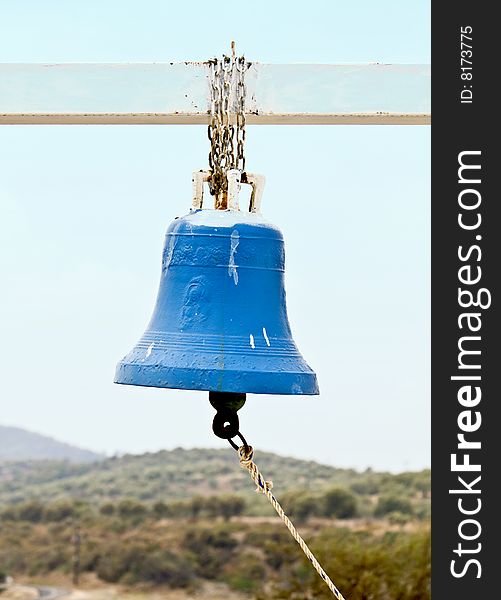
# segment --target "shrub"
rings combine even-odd
[[[114,514],[115,512],[115,505],[112,503],[108,502],[100,506],[99,510],[102,515],[106,516],[110,516]]]
[[[264,552],[266,564],[275,571],[280,570],[283,565],[294,561],[298,557],[296,543],[287,530],[277,529],[271,529],[268,527],[256,527],[246,536],[244,546],[255,546]]]
[[[247,554],[243,554],[238,556],[237,560],[233,561],[231,564],[227,564],[221,579],[228,584],[230,588],[236,591],[247,593],[251,593],[261,588],[263,582],[266,574],[266,569],[260,560],[255,556]]]
[[[194,573],[190,562],[184,557],[173,553],[165,549],[155,548],[144,542],[137,542],[126,545],[112,545],[98,560],[96,569],[98,577],[105,581],[112,583],[120,582],[129,584],[143,582],[167,585],[173,588],[187,587],[193,579]]]
[[[352,532],[346,529],[335,528],[326,530],[313,540],[310,547],[328,573],[335,573],[335,582],[345,597],[351,600],[385,599],[390,600],[430,600],[430,539],[428,529],[411,534],[396,532],[379,537],[366,532]],[[293,598],[332,598],[324,583],[303,557],[270,585],[265,595],[256,596],[262,600]]]
[[[41,521],[43,517],[44,511],[44,506],[39,502],[35,500],[24,503],[18,506],[17,511],[17,515],[19,520],[28,522],[37,523]]]
[[[319,500],[306,492],[301,491],[300,491],[286,493],[281,499],[282,506],[287,514],[301,522],[306,520],[310,517],[319,513]]]
[[[374,511],[374,515],[380,517],[385,516],[391,513],[400,513],[404,515],[413,515],[413,508],[411,502],[407,498],[403,498],[399,496],[389,495],[380,497]]]
[[[131,499],[125,499],[120,501],[118,505],[118,512],[119,516],[125,519],[134,519],[139,520],[143,518],[147,513],[147,509],[145,505],[135,500]]]
[[[173,588],[185,588],[191,583],[194,577],[194,571],[191,562],[181,556],[172,553],[166,550],[158,550],[148,556],[138,575],[141,580],[145,580],[157,584],[163,584]]]
[[[161,501],[154,503],[152,508],[152,512],[154,517],[158,519],[165,518],[171,516],[172,512],[167,504]]]
[[[323,515],[329,517],[335,517],[341,519],[347,519],[356,516],[357,512],[357,502],[354,494],[347,490],[342,488],[332,488],[323,495]]]
[[[227,530],[223,529],[212,530],[208,529],[190,529],[187,533],[184,539],[184,546],[195,553],[198,552],[206,547],[211,547],[231,550],[236,547],[238,543]]]
[[[214,517],[221,516],[227,521],[233,516],[237,516],[241,514],[245,507],[245,503],[244,499],[236,495],[224,495],[220,496],[213,496],[207,499],[206,503],[207,505],[209,515]]]
[[[185,548],[192,552],[195,562],[195,569],[198,576],[210,579],[214,579],[218,577],[224,567],[230,559],[232,554],[232,550],[237,546],[237,541],[225,530],[212,530],[206,529],[198,530],[194,529],[187,532],[185,536],[183,544]]]
[[[43,516],[45,521],[54,522],[59,522],[74,516],[78,513],[77,508],[74,503],[67,501],[62,501],[49,505],[45,508]]]
[[[412,518],[412,516],[408,514],[404,514],[400,512],[391,512],[386,515],[389,522],[394,525],[404,525],[409,522]]]
[[[13,507],[6,507],[2,512],[0,516],[1,520],[6,521],[14,521],[18,519],[18,511]]]
[[[203,497],[199,496],[194,496],[189,505],[189,509],[192,517],[197,520],[206,503],[206,501]]]
[[[361,495],[374,495],[379,493],[380,489],[380,485],[378,480],[374,477],[369,477],[363,480],[354,482],[350,485],[350,489],[355,493]]]

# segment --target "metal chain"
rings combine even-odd
[[[339,600],[345,600],[343,596],[324,570],[297,530],[284,511],[280,504],[271,491],[274,483],[265,480],[253,460],[253,448],[243,440],[244,444],[238,448],[240,466],[248,471],[252,479],[256,485],[256,492],[263,493],[268,499],[273,507],[288,529],[295,540],[336,599]],[[231,445],[237,449],[236,445],[230,440]]]
[[[224,187],[224,178],[221,165],[224,159],[221,155],[222,151],[221,143],[222,123],[222,115],[221,64],[219,60],[214,59],[209,61],[211,93],[211,101],[210,120],[208,128],[208,134],[211,145],[209,156],[209,165],[212,175],[209,185],[211,194],[215,195]]]
[[[246,94],[245,81],[245,72],[248,66],[243,56],[236,59],[236,71],[237,79],[236,83],[237,103],[237,111],[236,115],[237,119],[236,133],[237,149],[237,153],[235,158],[234,167],[242,172],[245,171],[245,158],[244,154],[245,132],[246,119],[245,116],[245,98]]]
[[[209,156],[209,167],[212,173],[209,184],[211,194],[216,196],[216,208],[224,208],[224,197],[227,190],[227,179],[226,174],[229,169],[238,169],[243,172],[245,165],[244,150],[245,134],[245,72],[248,66],[244,57],[223,56],[222,59],[209,60],[211,100],[208,134],[211,145]]]

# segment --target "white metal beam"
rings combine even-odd
[[[0,124],[206,124],[208,120],[209,101],[208,68],[207,63],[179,63],[129,64],[0,64]],[[430,124],[430,65],[349,65],[265,64],[253,63],[246,74],[247,97],[246,102],[247,122],[253,124]]]

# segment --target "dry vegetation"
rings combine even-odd
[[[228,451],[180,451],[114,459],[95,464],[72,466],[64,463],[20,464],[3,465],[0,475],[8,485],[3,489],[0,513],[0,570],[21,580],[58,581],[67,588],[71,579],[73,547],[71,539],[79,526],[82,540],[80,564],[86,587],[70,596],[76,600],[140,599],[233,598],[253,597],[260,600],[326,598],[331,597],[280,521],[273,518],[265,498],[254,493],[252,483],[239,469],[234,455]],[[266,476],[270,475],[285,492],[278,495],[326,569],[349,600],[425,600],[429,599],[430,557],[429,522],[430,487],[429,472],[391,474],[343,470],[264,454],[259,461]],[[205,476],[215,483],[210,487]]]

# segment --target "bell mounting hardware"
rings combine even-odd
[[[115,382],[123,384],[192,390],[209,390],[211,402],[218,412],[213,428],[217,436],[229,439],[238,433],[236,411],[243,405],[246,393],[269,394],[318,394],[316,375],[303,359],[293,340],[286,310],[284,280],[284,240],[278,228],[264,219],[260,212],[264,176],[244,172],[243,144],[245,137],[244,101],[245,97],[244,72],[247,64],[243,58],[224,57],[222,61],[211,61],[212,112],[209,127],[211,170],[194,172],[192,208],[188,214],[173,221],[167,230],[162,260],[161,280],[155,308],[150,323],[138,343],[117,367]],[[239,205],[239,191],[242,184],[249,184],[252,188],[249,206],[241,209]],[[204,183],[208,183],[214,199],[214,207],[205,207],[203,199]]]

